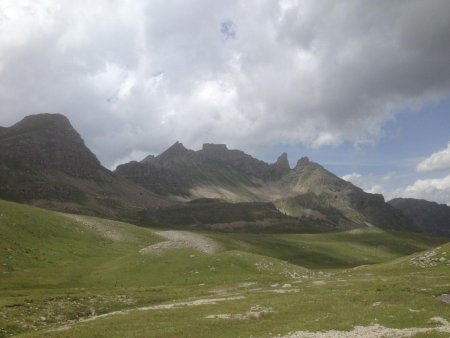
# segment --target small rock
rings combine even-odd
[[[282,287],[283,288],[290,288],[293,286],[291,284],[285,283],[287,284],[283,284]]]

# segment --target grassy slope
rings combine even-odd
[[[362,230],[358,229],[350,231],[315,234],[212,234],[209,235],[221,242],[227,249],[241,250],[278,258],[305,267],[315,269],[325,269],[348,268],[366,264],[375,264],[390,260],[438,245],[446,240],[433,237],[428,237],[415,234],[388,232],[377,229]]]
[[[450,320],[450,306],[433,300],[435,295],[450,291],[450,268],[442,262],[431,267],[421,268],[410,264],[411,257],[401,256],[438,245],[442,240],[411,235],[371,231],[304,235],[206,234],[222,243],[225,250],[210,256],[191,249],[170,250],[161,256],[141,256],[138,249],[161,240],[150,230],[112,221],[98,220],[123,235],[121,241],[114,241],[63,215],[17,204],[0,201],[1,260],[0,297],[0,336],[29,331],[23,336],[76,337],[159,337],[264,336],[298,330],[349,329],[354,325],[367,325],[375,321],[389,327],[430,326],[427,321],[436,314]],[[57,327],[72,320],[111,311],[192,298],[224,297],[228,295],[239,295],[246,298],[216,304],[167,310],[139,311],[78,324],[66,331],[48,332],[48,328]],[[274,312],[252,320],[225,320],[204,318],[210,314],[244,313],[256,305],[272,308]],[[273,293],[286,282],[299,292],[289,293]],[[440,248],[440,254],[450,259],[450,244]],[[352,269],[357,264],[384,263]],[[306,266],[310,271],[282,260]]]

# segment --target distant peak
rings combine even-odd
[[[9,128],[7,128],[5,132],[12,134],[17,133],[19,134],[26,133],[44,132],[53,135],[63,135],[67,138],[71,138],[71,140],[80,143],[84,143],[78,133],[73,127],[67,117],[61,114],[37,114],[28,116]]]
[[[177,141],[170,147],[168,148],[170,149],[183,150],[187,150],[181,142]]]
[[[226,144],[222,144],[204,143],[202,149],[205,151],[221,151],[228,150]]]
[[[285,169],[290,169],[289,161],[288,160],[288,156],[286,152],[283,152],[277,159],[276,163],[277,167],[279,167]]]
[[[308,157],[303,157],[299,159],[297,163],[296,168],[304,166],[310,163],[311,163]]]
[[[158,157],[162,158],[160,157],[177,156],[183,154],[189,151],[185,148],[183,144],[178,141],[177,140],[174,144],[158,156]]]
[[[145,158],[141,160],[141,163],[146,163],[150,162],[155,159],[155,156],[150,154],[151,155],[146,156]]]
[[[52,128],[59,127],[68,128],[72,129],[73,128],[68,118],[61,114],[51,114],[46,113],[42,114],[29,115],[24,118],[13,127],[20,128]]]

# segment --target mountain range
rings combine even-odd
[[[369,193],[338,177],[321,166],[305,157],[299,160],[294,168],[290,167],[286,152],[281,154],[275,163],[270,164],[259,160],[239,150],[229,150],[225,144],[204,144],[201,150],[195,151],[187,149],[178,141],[158,156],[149,155],[139,162],[135,161],[120,165],[112,172],[103,167],[65,116],[58,114],[40,114],[29,116],[11,127],[0,127],[0,198],[28,203],[52,209],[84,214],[102,215],[150,226],[203,227],[226,231],[251,229],[277,231],[316,231],[376,227],[392,230],[411,231],[449,235],[450,219],[444,213],[440,222],[434,221],[432,212],[426,218],[427,207],[417,216],[417,207],[413,212],[396,200],[386,203],[382,195]]]

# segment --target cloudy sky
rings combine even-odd
[[[274,161],[279,153],[287,151],[293,165],[300,156],[306,155],[332,171],[371,192],[381,192],[388,198],[399,196],[418,197],[450,204],[450,1],[426,0],[383,1],[223,0],[98,0],[94,1],[0,0],[0,126],[10,126],[28,114],[48,112],[65,114],[105,166],[112,168],[117,164],[149,154],[158,154],[177,140],[196,150],[205,142],[225,143],[269,162]]]

